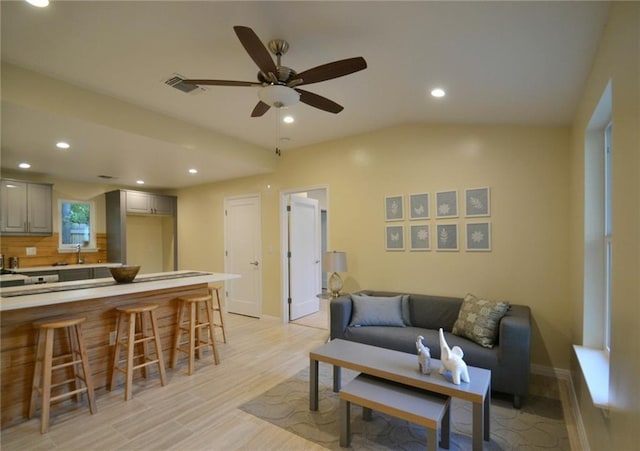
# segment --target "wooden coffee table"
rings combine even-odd
[[[474,451],[480,451],[483,447],[483,440],[490,441],[491,370],[468,366],[471,383],[454,384],[438,372],[441,362],[436,359],[431,359],[431,375],[424,375],[419,372],[416,355],[391,350],[339,339],[336,339],[310,352],[310,410],[314,411],[318,409],[318,372],[319,362],[333,364],[333,391],[339,393],[340,385],[341,368],[345,368],[432,392],[438,393],[472,402],[473,406],[473,428],[472,435]]]

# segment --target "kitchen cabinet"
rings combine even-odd
[[[107,252],[108,260],[112,262],[141,265],[141,273],[177,270],[178,266],[177,257],[178,253],[177,242],[177,197],[130,190],[117,190],[105,193],[107,240]]]
[[[126,210],[128,214],[148,214],[172,216],[175,210],[174,206],[176,202],[175,196],[168,196],[136,191],[126,191]]]
[[[7,179],[3,179],[0,183],[0,234],[7,235],[52,235],[52,184],[33,183]]]
[[[93,270],[93,277],[94,279],[111,277],[111,273],[107,267],[94,267]]]
[[[87,280],[101,278],[107,278],[111,277],[109,267],[105,266],[99,266],[77,267],[79,265],[73,265],[73,268],[67,268],[63,267],[59,269],[43,270],[31,270],[27,268],[17,270],[19,274],[30,277],[46,276],[51,275],[57,275],[59,282],[82,280]],[[18,285],[22,285],[24,281],[20,281]]]
[[[71,281],[78,280],[85,280],[93,278],[93,268],[80,268],[74,269],[62,270],[58,271],[59,282]]]

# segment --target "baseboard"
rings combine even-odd
[[[535,374],[554,378],[565,383],[567,401],[575,422],[575,430],[577,437],[579,449],[585,451],[590,451],[590,448],[580,410],[578,400],[570,370],[566,369],[555,368],[532,364],[530,368],[531,374]]]
[[[543,366],[541,365],[531,364],[530,369],[531,373],[544,376],[553,377],[560,380],[567,381],[571,381],[571,375],[569,370],[565,369],[556,368]]]

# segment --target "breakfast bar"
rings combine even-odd
[[[110,340],[116,327],[116,308],[136,302],[152,302],[159,305],[157,312],[159,330],[165,361],[170,361],[173,335],[175,331],[178,297],[207,295],[209,285],[240,277],[238,275],[195,271],[174,271],[140,275],[131,283],[118,283],[109,278],[3,288],[0,292],[1,331],[0,336],[1,381],[2,385],[1,426],[5,427],[25,420],[27,415],[34,358],[35,344],[34,321],[63,314],[86,316],[83,326],[84,339],[86,343],[93,380],[98,398],[104,393],[109,372],[110,357],[113,350]]]

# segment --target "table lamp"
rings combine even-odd
[[[343,287],[343,281],[338,272],[346,272],[347,268],[346,253],[339,251],[332,251],[330,252],[326,252],[323,256],[323,272],[330,272],[332,273],[328,281],[329,290],[333,298],[340,296],[340,291]]]

